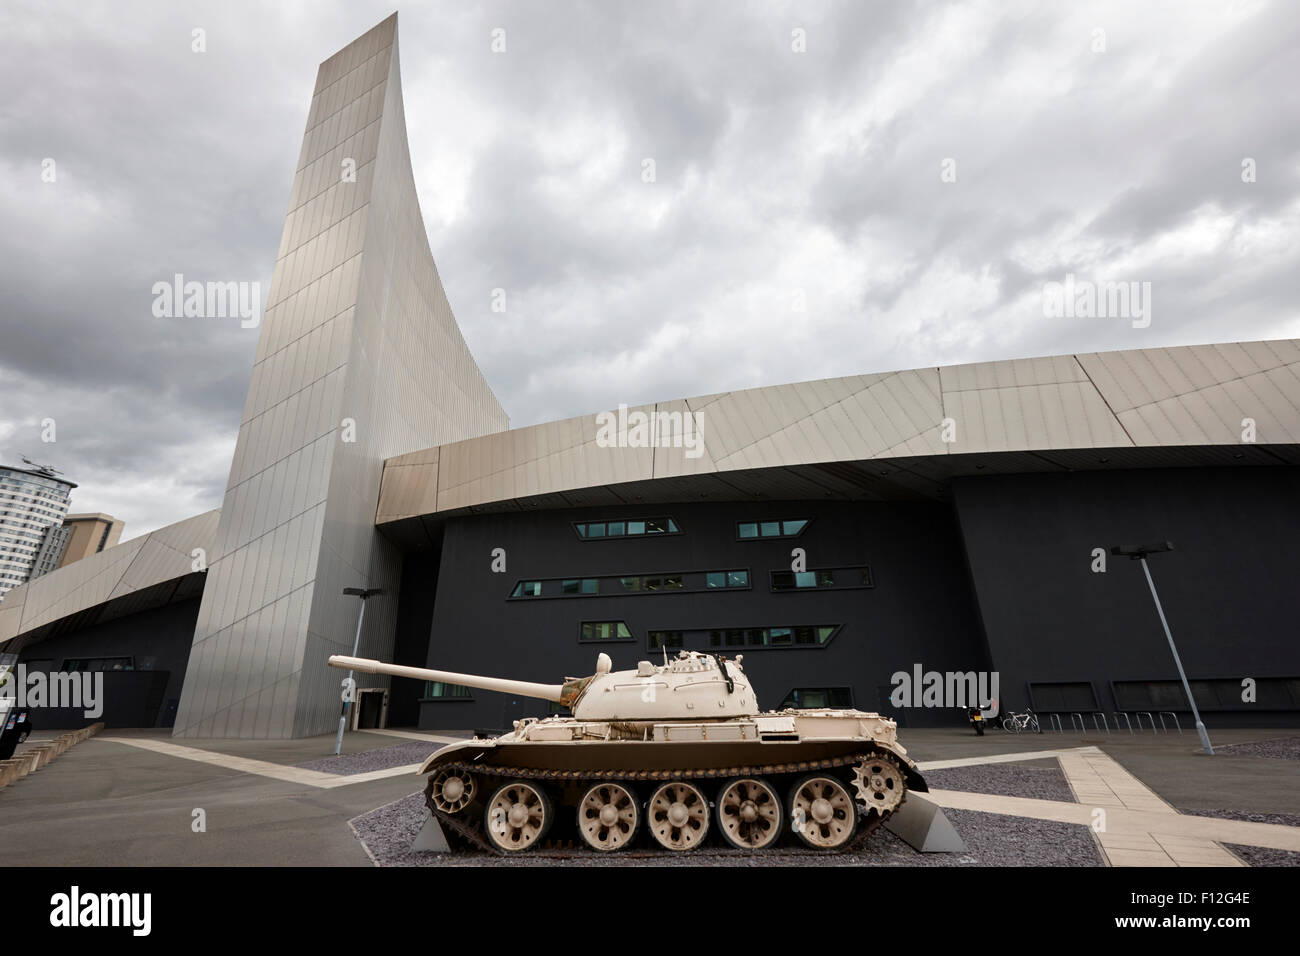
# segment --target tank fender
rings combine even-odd
[[[497,745],[495,740],[472,739],[459,743],[451,744],[441,747],[424,760],[417,773],[423,775],[429,773],[438,765],[447,761],[454,755],[469,751],[477,754],[487,750],[494,749]]]
[[[916,767],[907,762],[901,768],[905,777],[905,781],[908,788],[910,790],[922,793],[928,793],[928,786]]]

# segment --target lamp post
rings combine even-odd
[[[350,703],[355,695],[355,683],[353,672],[350,668],[348,674],[343,683],[344,693],[334,755],[340,755],[343,737]],[[352,656],[356,657],[358,653],[360,635],[364,616],[365,604],[368,599],[383,593],[381,589],[346,588],[341,592],[345,595],[358,597],[361,603]]]
[[[1201,719],[1195,702],[1169,626],[1157,593],[1146,559],[1149,554],[1168,552],[1174,550],[1172,543],[1167,541],[1146,545],[1127,545],[1115,546],[1110,549],[1113,556],[1128,556],[1131,560],[1140,560],[1159,617],[1165,632],[1176,666],[1194,717],[1195,725],[1205,753],[1209,755],[1214,754],[1206,729]]]

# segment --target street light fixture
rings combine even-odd
[[[353,670],[349,669],[348,674],[343,682],[342,707],[336,741],[335,755],[340,755],[343,738],[349,707],[355,694],[355,682],[353,674]],[[359,642],[366,602],[369,598],[383,594],[382,589],[344,588],[342,593],[347,596],[354,596],[359,598],[361,603],[352,656],[356,657],[359,650]]]
[[[1113,556],[1126,556],[1133,560],[1140,560],[1161,622],[1194,717],[1195,725],[1205,752],[1209,755],[1214,754],[1206,729],[1201,719],[1195,702],[1169,626],[1161,605],[1146,559],[1147,555],[1172,551],[1174,547],[1170,541],[1144,545],[1121,545],[1110,548]]]

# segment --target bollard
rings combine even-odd
[[[21,774],[19,772],[20,761],[12,759],[8,759],[0,762],[0,788],[2,788],[18,778]]]

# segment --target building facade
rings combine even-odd
[[[62,543],[58,531],[68,510],[70,494],[75,484],[60,478],[52,470],[33,467],[23,468],[0,466],[0,602],[8,591],[30,579],[38,567]]]
[[[32,579],[118,544],[125,524],[112,516],[100,513],[67,514],[60,526],[52,526],[48,529],[31,576]]]
[[[1140,568],[1108,552],[1115,545],[1171,540],[1176,548],[1150,564],[1207,724],[1300,725],[1300,589],[1300,340],[1280,340],[1078,354],[885,372],[710,394],[511,429],[450,314],[420,218],[407,146],[394,15],[320,66],[223,507],[93,554],[14,589],[0,608],[0,650],[47,669],[103,668],[121,690],[111,726],[169,726],[184,737],[301,737],[330,731],[338,719],[340,674],[325,665],[329,654],[351,653],[359,606],[343,588],[382,588],[366,612],[360,654],[404,664],[546,682],[591,673],[602,650],[622,669],[687,648],[741,657],[764,706],[851,706],[888,712],[905,725],[961,724],[963,715],[943,702],[893,699],[899,675],[996,674],[1000,705],[1042,711],[1045,723],[1166,713],[1186,723],[1186,703]],[[550,705],[441,683],[364,677],[361,686],[389,692],[388,722],[432,728],[500,728]]]

